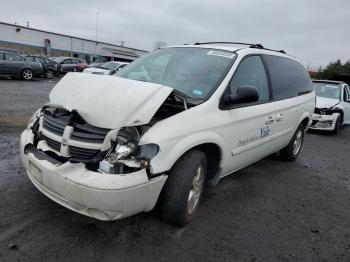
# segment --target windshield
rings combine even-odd
[[[111,62],[107,62],[99,66],[98,67],[109,70],[113,70],[117,68],[119,65],[119,63]]]
[[[216,89],[234,61],[236,54],[232,52],[214,49],[181,47],[182,48],[168,48],[160,49],[142,57],[129,65],[124,69],[116,74],[121,77],[131,79],[165,85],[171,87],[193,99],[205,99],[210,93]]]
[[[315,87],[314,89],[315,89],[316,96],[323,97],[327,98],[340,99],[341,95],[341,86],[337,84],[321,83],[314,83]]]

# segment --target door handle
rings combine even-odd
[[[278,122],[284,119],[284,115],[282,113],[278,113],[280,114],[277,114],[276,118],[276,122],[277,120]]]
[[[270,124],[274,122],[275,118],[274,116],[268,116],[265,121],[266,124]]]

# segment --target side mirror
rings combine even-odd
[[[110,75],[111,75],[115,74],[118,70],[116,69],[114,69],[110,71]]]
[[[232,95],[232,94],[227,97],[227,99],[226,104],[229,105],[245,103],[249,103],[258,101],[259,99],[259,95],[256,87],[250,86],[240,86],[238,89],[236,94]]]

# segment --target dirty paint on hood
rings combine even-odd
[[[50,104],[60,106],[70,111],[76,110],[87,123],[98,127],[116,129],[125,126],[134,126],[146,124],[150,121],[158,109],[173,90],[172,88],[152,83],[144,82],[122,78],[116,76],[100,75],[77,73],[69,73],[60,80],[50,93]]]

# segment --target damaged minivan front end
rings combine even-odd
[[[143,83],[139,86],[141,82],[112,76],[105,76],[102,82],[100,76],[72,73],[64,77],[50,93],[50,103],[38,110],[29,121],[27,129],[21,134],[21,158],[31,181],[40,191],[53,200],[62,205],[77,212],[102,220],[114,220],[133,215],[137,213],[149,211],[154,208],[161,190],[167,178],[166,173],[154,174],[152,168],[152,160],[160,151],[159,145],[153,143],[140,145],[140,138],[158,121],[185,110],[187,106],[180,97],[175,97],[172,88],[151,83]]]

